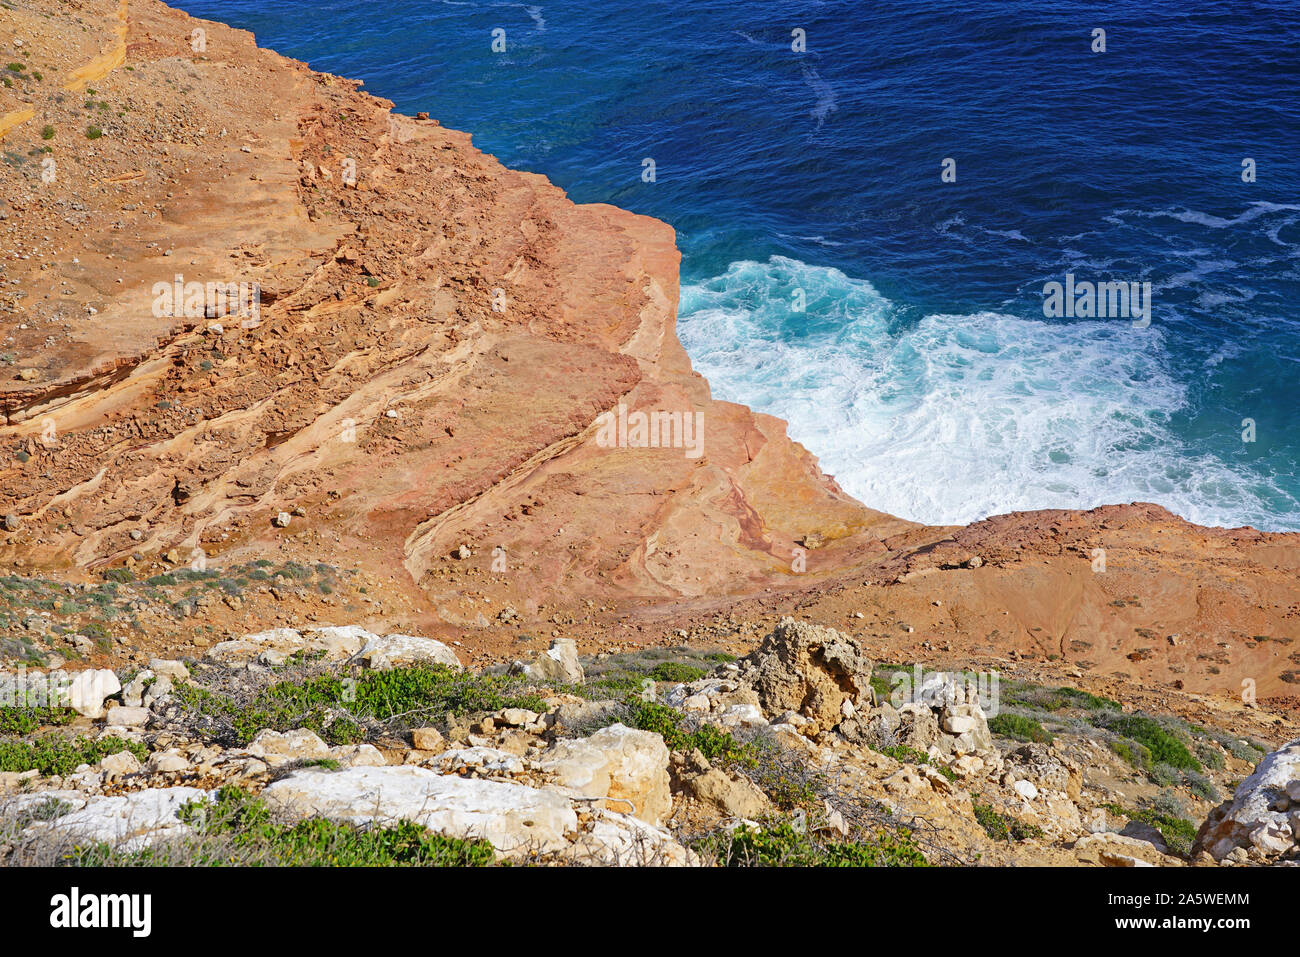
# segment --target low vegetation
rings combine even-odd
[[[483,713],[512,707],[545,710],[544,702],[517,679],[506,676],[478,675],[441,666],[417,666],[355,674],[313,673],[311,664],[298,665],[304,672],[259,688],[245,688],[228,681],[224,691],[192,685],[179,685],[175,693],[193,723],[217,741],[236,746],[246,745],[262,729],[281,731],[304,728],[314,731],[330,744],[350,744],[441,720],[449,713],[456,715]]]
[[[67,775],[83,764],[93,765],[105,757],[124,751],[130,751],[138,760],[144,760],[148,753],[145,745],[110,736],[98,739],[65,736],[59,732],[28,740],[11,737],[0,738],[0,772],[20,772],[34,769],[43,775]]]
[[[907,831],[882,828],[872,833],[860,833],[847,840],[831,836],[834,832],[797,825],[788,821],[769,822],[760,829],[744,827],[710,836],[697,844],[696,849],[707,861],[728,867],[924,867],[930,864]]]

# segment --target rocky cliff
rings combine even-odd
[[[847,497],[776,419],[712,397],[675,336],[679,257],[668,225],[605,205],[576,205],[543,177],[507,169],[434,119],[402,117],[359,85],[258,48],[252,35],[140,0],[20,0],[0,28],[6,58],[20,63],[0,105],[0,244],[0,564],[79,583],[122,569],[141,578],[187,567],[222,570],[268,560],[331,564],[370,576],[355,604],[324,609],[318,597],[276,595],[202,607],[209,630],[250,631],[267,617],[327,616],[436,633],[490,658],[508,658],[513,645],[562,626],[590,651],[706,636],[743,644],[753,638],[728,624],[800,610],[850,631],[896,661],[949,656],[1133,684],[1137,694],[1253,697],[1290,708],[1299,689],[1300,536],[1197,528],[1150,504],[998,516],[963,528],[929,528],[883,514]],[[190,641],[197,628],[167,621],[140,640]]]

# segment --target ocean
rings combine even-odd
[[[872,507],[927,523],[963,523],[1010,510],[1153,501],[1198,524],[1300,531],[1300,3],[1286,2],[1001,3],[691,2],[666,4],[579,0],[533,4],[406,0],[176,0],[185,11],[255,31],[261,44],[335,74],[356,77],[407,114],[425,110],[510,166],[545,174],[578,202],[609,202],[674,225],[683,257],[679,336],[716,395],[780,416],[846,490]],[[1044,286],[1068,279],[1150,290],[1148,323],[1118,310],[1046,315]]]

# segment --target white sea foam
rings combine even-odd
[[[787,258],[773,257],[769,262],[734,262],[724,275],[683,288],[679,332],[697,368],[709,378],[717,395],[778,415],[790,423],[790,435],[808,447],[847,491],[874,508],[928,523],[964,523],[1013,510],[1154,501],[1199,524],[1287,528],[1297,516],[1278,518],[1267,502],[1274,489],[1211,455],[1190,453],[1170,427],[1170,418],[1187,404],[1187,390],[1166,369],[1164,334],[1158,326],[1135,330],[1128,321],[1051,322],[986,312],[969,315],[931,315],[907,324],[869,282]],[[807,297],[806,313],[791,310],[797,288]]]

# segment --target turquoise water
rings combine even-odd
[[[1300,4],[1117,3],[938,5],[821,2],[634,4],[618,0],[531,4],[334,0],[181,0],[186,10],[255,31],[261,43],[335,73],[357,77],[404,112],[427,111],[509,165],[546,174],[578,201],[610,202],[672,223],[684,255],[679,334],[717,394],[781,416],[846,489],[870,505],[923,522],[964,522],[1007,510],[1153,500],[1198,523],[1300,530],[1300,56]],[[1125,318],[1046,318],[1042,286],[1070,273],[1083,280],[1151,283],[1151,325],[1140,329]],[[956,160],[956,182],[940,180],[944,158]],[[1242,159],[1255,160],[1256,182],[1242,182]],[[1095,28],[1106,30],[1106,52],[1091,51]],[[794,29],[806,31],[806,51],[791,49]],[[505,52],[492,52],[493,30],[504,30]],[[642,178],[646,158],[655,161],[654,182]],[[1241,439],[1252,419],[1255,442]]]

